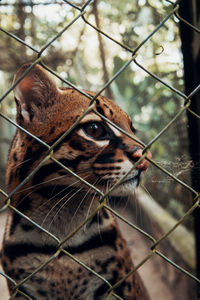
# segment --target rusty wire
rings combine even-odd
[[[0,103],[5,100],[8,95],[12,92],[15,87],[37,63],[41,64],[44,68],[65,83],[87,97],[91,100],[91,104],[81,117],[51,146],[46,143],[23,128],[10,119],[0,111],[0,116],[21,130],[25,132],[40,143],[47,148],[47,155],[29,175],[8,195],[1,189],[0,192],[5,199],[4,204],[0,211],[1,212],[9,209],[16,212],[57,242],[57,252],[52,255],[48,260],[37,268],[30,275],[20,282],[16,282],[2,271],[0,274],[13,284],[13,293],[9,299],[13,299],[18,293],[22,295],[27,299],[32,299],[20,289],[21,285],[32,277],[36,273],[53,260],[62,252],[102,280],[108,287],[108,294],[107,299],[110,299],[111,295],[118,299],[123,299],[113,291],[120,285],[129,275],[137,270],[150,259],[153,255],[157,255],[182,272],[187,276],[191,278],[200,284],[200,279],[199,279],[167,257],[157,249],[158,244],[172,234],[181,223],[199,206],[200,198],[200,194],[187,184],[168,171],[152,159],[147,157],[148,150],[175,122],[186,111],[193,114],[195,117],[200,118],[200,116],[190,109],[190,98],[199,91],[200,85],[195,88],[189,96],[186,95],[161,79],[150,71],[138,61],[137,56],[143,45],[156,34],[169,19],[175,16],[182,22],[186,24],[199,34],[200,30],[182,18],[178,13],[180,0],[174,2],[166,0],[171,6],[171,10],[168,15],[164,17],[160,24],[153,29],[151,33],[144,38],[142,42],[134,49],[123,44],[107,33],[98,28],[87,19],[86,9],[90,7],[92,0],[86,1],[84,5],[80,6],[69,1],[64,0],[58,2],[66,5],[70,5],[76,12],[76,16],[71,22],[48,41],[39,51],[29,44],[17,36],[1,27],[0,30],[6,35],[34,51],[37,57],[30,67],[26,71],[0,98]],[[97,97],[126,69],[130,64],[134,64],[138,67],[170,90],[182,99],[183,106],[171,121],[147,144],[137,140],[144,148],[143,156],[137,162],[134,167],[125,174],[109,191],[104,194],[99,190],[93,186],[56,160],[53,156],[55,146],[62,141],[90,110],[100,116],[119,130],[132,138],[129,134],[125,132],[103,116],[94,109],[94,103]],[[45,162],[50,159],[59,164],[68,172],[80,180],[85,184],[96,191],[99,195],[99,205],[76,229],[61,240],[25,215],[12,205],[11,197],[15,193],[30,179]],[[187,189],[194,195],[193,204],[183,216],[179,219],[175,225],[158,240],[131,222],[127,220],[112,208],[107,205],[106,198],[112,190],[118,186],[121,182],[133,169],[145,156],[149,162]],[[123,278],[113,286],[104,278],[82,262],[62,248],[63,244],[80,230],[102,207],[111,212],[132,228],[148,238],[151,242],[151,246],[149,252],[135,268]],[[106,38],[117,44],[131,54],[131,58],[114,74],[93,97],[77,87],[69,81],[64,79],[43,63],[43,57],[44,51],[56,40],[74,24],[77,20],[81,20]]]

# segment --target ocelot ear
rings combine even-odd
[[[27,74],[18,84],[14,89],[15,99],[17,107],[17,123],[22,124],[37,121],[41,122],[43,121],[48,110],[48,107],[52,107],[56,99],[58,93],[58,89],[46,70],[44,70],[40,65],[35,65]],[[31,63],[22,66],[17,72],[15,76],[14,81],[18,80],[31,64]]]

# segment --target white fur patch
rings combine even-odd
[[[85,116],[84,117],[80,122],[80,124],[81,124],[92,121],[98,121],[98,122],[103,120],[99,117],[99,116],[92,112],[90,113]]]
[[[95,142],[98,147],[104,147],[108,146],[109,142],[109,140],[98,140],[98,141],[92,138],[85,134],[85,132],[81,129],[80,128],[77,132],[77,134],[85,139],[93,142],[94,144]]]
[[[121,136],[121,132],[113,126],[111,124],[107,123],[106,122],[107,126],[111,127],[110,128],[116,136],[119,136],[117,137]]]

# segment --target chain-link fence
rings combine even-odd
[[[186,277],[191,278],[200,285],[200,280],[192,274],[162,253],[158,248],[161,242],[169,237],[192,214],[199,205],[200,196],[198,191],[194,190],[191,186],[182,181],[176,176],[160,165],[153,159],[147,157],[148,151],[161,137],[165,133],[176,123],[186,111],[191,114],[196,118],[200,119],[200,115],[190,109],[191,97],[200,90],[200,85],[196,86],[190,95],[186,95],[151,72],[137,61],[137,56],[144,45],[172,18],[177,17],[181,23],[182,21],[193,30],[199,34],[200,30],[179,16],[179,2],[166,1],[171,4],[170,12],[163,19],[159,25],[154,27],[151,33],[150,32],[136,48],[132,49],[111,36],[94,25],[87,19],[87,9],[93,4],[91,0],[85,2],[82,6],[73,2],[63,0],[60,4],[70,5],[76,12],[76,17],[52,37],[50,41],[44,45],[38,50],[17,36],[6,30],[1,26],[0,29],[5,35],[35,52],[37,57],[32,64],[27,70],[0,98],[0,102],[6,101],[7,97],[32,68],[37,64],[41,64],[49,72],[68,86],[73,88],[90,99],[91,103],[89,107],[82,116],[78,118],[71,128],[64,133],[54,144],[50,146],[40,139],[27,131],[12,120],[5,114],[0,111],[0,116],[13,125],[23,131],[43,145],[48,150],[48,154],[30,174],[8,195],[2,189],[0,191],[5,199],[5,203],[1,209],[1,213],[9,209],[20,215],[42,231],[52,239],[57,242],[57,252],[53,255],[43,264],[36,268],[34,272],[20,282],[16,282],[2,271],[0,274],[13,284],[13,290],[12,299],[18,294],[22,294],[25,298],[30,299],[21,289],[23,284],[43,268],[58,257],[59,253],[63,253],[95,275],[108,285],[108,295],[107,299],[114,295],[118,299],[123,299],[115,293],[115,289],[129,276],[136,271],[148,261],[153,256],[159,256],[173,266],[185,274]],[[133,169],[129,170],[126,175],[106,193],[100,191],[55,159],[53,155],[55,147],[75,128],[86,114],[92,111],[122,132],[133,138],[94,109],[95,100],[116,80],[118,76],[124,72],[130,64],[134,64],[155,79],[155,81],[160,83],[182,99],[183,106],[164,128],[158,132],[156,136],[146,144],[141,143],[144,148],[143,155],[135,164],[134,169],[144,157],[153,165],[187,190],[193,194],[193,203],[186,213],[181,217],[171,229],[165,232],[158,240],[125,218],[107,204],[106,200],[111,191],[119,185]],[[56,163],[73,176],[77,178],[90,188],[94,189],[96,193],[98,193],[100,198],[99,205],[95,211],[90,215],[72,232],[62,240],[33,221],[12,205],[12,196],[19,191],[22,186],[30,179],[47,160],[51,160]],[[90,220],[99,212],[103,207],[117,217],[130,226],[134,230],[136,230],[150,240],[151,246],[148,253],[136,267],[123,278],[113,286],[107,282],[104,278],[64,249],[63,244],[72,237]],[[82,22],[93,28],[99,35],[117,44],[131,54],[131,58],[110,78],[106,82],[100,90],[94,96],[90,96],[69,81],[63,78],[45,64],[46,51],[57,39],[78,21]]]

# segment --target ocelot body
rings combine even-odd
[[[48,153],[48,148],[26,132],[18,128],[14,137],[9,154],[7,169],[7,185],[9,194],[37,168],[35,172],[12,196],[11,203],[15,208],[40,226],[36,226],[17,212],[10,210],[7,223],[2,252],[2,260],[5,273],[18,283],[24,280],[14,298],[18,300],[26,299],[22,292],[34,300],[104,300],[108,297],[110,287],[120,280],[134,268],[128,247],[119,229],[117,222],[109,210],[103,207],[83,226],[61,245],[64,251],[58,252],[58,244],[75,229],[91,214],[95,211],[99,204],[100,197],[98,190],[105,193],[127,172],[142,155],[143,147],[91,110],[83,117],[75,128],[55,145],[50,157],[38,167]],[[25,130],[51,146],[68,130],[90,105],[90,99],[73,89],[59,89],[44,69],[36,64],[18,84],[15,88],[15,98],[17,109],[17,121]],[[132,125],[130,118],[114,102],[100,95],[96,101],[95,110],[134,137],[135,130]],[[149,299],[141,280],[136,272],[127,277],[114,291],[118,298],[114,294],[108,299],[141,300]],[[148,161],[143,159],[121,184],[111,192],[110,197],[121,196],[128,196],[139,183],[141,174],[148,166]],[[63,166],[68,168],[90,184],[95,186],[96,190],[68,172]],[[15,82],[27,69],[29,64],[21,67],[15,77]],[[14,288],[14,284],[8,281],[9,290],[12,295]],[[58,240],[44,232],[41,228],[46,230],[55,236]],[[51,256],[52,260],[40,268]],[[94,270],[100,277],[92,273],[90,269]],[[91,269],[85,268],[82,264],[86,265]],[[82,263],[77,263],[76,258]],[[31,274],[30,278],[24,279]]]

